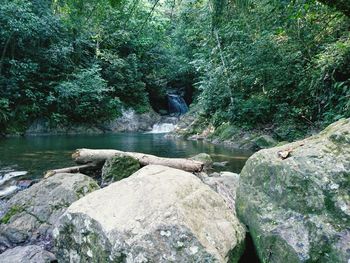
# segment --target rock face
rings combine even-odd
[[[238,215],[249,228],[261,262],[349,262],[350,256],[350,198],[349,194],[350,158],[350,119],[343,119],[333,124],[317,135],[301,141],[270,149],[261,151],[253,155],[247,162],[240,176],[240,183],[237,195],[237,207]],[[281,158],[281,153],[288,152]]]
[[[122,116],[109,123],[104,125],[104,129],[114,132],[120,132],[143,131],[148,131],[152,130],[153,125],[157,123],[161,120],[161,116],[153,111],[141,114],[136,113],[133,109],[123,110]]]
[[[212,177],[207,177],[203,179],[203,182],[210,186],[212,189],[222,196],[228,206],[233,212],[236,215],[235,207],[236,195],[239,183],[239,174],[228,172],[222,172],[218,175],[220,176]]]
[[[55,127],[51,127],[49,121],[49,120],[42,118],[43,119],[38,119],[33,122],[28,128],[25,132],[26,135],[33,135],[54,134],[99,134],[104,132],[104,130],[96,126],[86,125],[71,125],[67,126],[61,125]]]
[[[100,134],[106,132],[119,132],[142,131],[148,131],[152,130],[153,125],[161,121],[161,116],[152,110],[148,112],[140,114],[136,113],[133,109],[129,109],[122,112],[122,116],[111,121],[104,123],[93,125],[59,125],[55,127],[51,127],[49,120],[43,118],[35,120],[28,128],[25,132],[26,135],[58,134]]]
[[[51,253],[45,250],[39,246],[34,245],[30,245],[28,246],[20,247],[16,247],[12,249],[10,249],[0,255],[0,262],[7,263],[51,263],[56,262],[56,260],[55,256]]]
[[[29,244],[40,244],[45,245],[49,249],[51,245],[51,240],[52,226],[56,221],[65,211],[70,204],[82,197],[88,193],[99,188],[95,181],[88,177],[82,174],[57,174],[36,184],[12,197],[5,205],[5,211],[0,220],[0,252],[18,245]]]
[[[58,250],[56,254],[60,262],[131,262],[135,263],[152,262],[237,262],[241,252],[245,236],[245,230],[221,197],[192,174],[179,170],[157,165],[148,165],[129,177],[91,194],[72,204],[61,218],[54,232],[56,246]]]
[[[132,157],[124,155],[120,155],[109,159],[106,161],[102,169],[102,185],[107,185],[113,182],[115,182],[128,177],[138,170],[140,169],[140,164],[138,160]]]

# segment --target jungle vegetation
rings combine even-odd
[[[10,133],[24,131],[33,120],[43,118],[49,119],[51,125],[78,123],[93,123],[106,121],[120,115],[122,108],[130,107],[139,112],[146,112],[152,109],[159,112],[167,109],[166,95],[168,90],[181,90],[185,95],[186,101],[200,108],[201,115],[216,127],[228,123],[247,129],[256,129],[273,126],[280,139],[290,140],[303,136],[309,129],[318,129],[341,118],[350,116],[350,3],[346,0],[329,1],[303,0],[2,0],[0,7],[0,131]]]

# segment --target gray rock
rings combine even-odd
[[[56,262],[56,258],[55,258],[54,254],[51,253],[45,250],[39,246],[34,245],[31,245],[27,246],[21,246],[10,249],[1,254],[0,255],[0,262],[7,263],[45,263]]]
[[[59,125],[54,127],[50,125],[49,120],[41,118],[34,121],[28,128],[25,133],[25,135],[33,136],[34,135],[60,134],[99,134],[104,132],[104,130],[92,125],[69,125],[67,126],[63,125]]]
[[[29,188],[20,192],[9,200],[5,206],[5,210],[0,219],[0,251],[22,244],[42,244],[50,248],[51,244],[51,238],[52,226],[56,221],[65,211],[70,204],[87,194],[99,188],[95,181],[88,177],[82,174],[66,174],[57,174],[36,184]]]
[[[141,168],[140,164],[138,160],[132,157],[124,155],[119,155],[114,157],[107,160],[104,165],[102,169],[102,185],[107,185],[113,182],[115,182],[128,177]]]
[[[301,141],[270,149],[260,151],[252,156],[247,162],[240,175],[240,183],[237,195],[237,211],[240,218],[248,226],[257,249],[258,254],[262,262],[348,262],[350,258],[350,205],[349,186],[350,164],[350,119],[343,119],[333,124],[317,135]],[[283,159],[279,153],[289,151]]]
[[[122,116],[104,125],[104,129],[114,132],[120,132],[143,131],[148,131],[152,130],[153,125],[157,123],[161,120],[161,116],[153,111],[150,111],[146,113],[140,114],[136,113],[133,109],[123,110]]]
[[[91,194],[72,204],[61,218],[54,232],[58,260],[64,262],[158,262],[238,262],[245,236],[245,230],[221,197],[191,173],[159,165],[148,165],[129,177]]]
[[[236,194],[239,183],[239,174],[228,172],[222,172],[216,177],[208,177],[203,179],[203,182],[208,185],[219,194],[222,196],[228,206],[233,212],[235,215],[236,213],[235,203],[236,199]]]

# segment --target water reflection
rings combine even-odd
[[[27,178],[40,178],[45,170],[64,167],[72,165],[71,154],[76,148],[109,149],[116,149],[124,151],[131,151],[152,154],[163,157],[189,157],[202,152],[210,154],[215,162],[219,162],[228,161],[228,166],[219,169],[240,172],[247,158],[250,156],[251,152],[228,149],[221,146],[206,143],[202,141],[189,141],[165,138],[163,134],[152,134],[126,133],[124,134],[81,135],[61,136],[45,136],[21,138],[12,138],[0,140],[0,169],[9,166],[16,166],[18,170],[28,171]]]

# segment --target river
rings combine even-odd
[[[61,168],[74,165],[71,155],[74,150],[80,148],[105,149],[116,149],[124,151],[131,151],[151,154],[163,157],[189,157],[202,152],[209,153],[215,162],[229,161],[225,168],[216,168],[216,170],[225,170],[239,173],[251,153],[246,151],[229,149],[225,147],[211,144],[200,141],[187,141],[179,139],[171,139],[165,138],[163,134],[121,133],[118,134],[79,135],[43,136],[25,137],[0,139],[0,195],[10,189],[9,187],[15,188],[15,184],[20,180],[32,179],[40,179],[45,171],[50,169]]]

